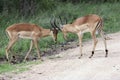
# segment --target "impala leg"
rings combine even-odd
[[[63,38],[67,41],[67,33],[65,31],[63,34]]]
[[[24,59],[25,62],[26,60],[26,59],[31,51],[33,47],[33,40],[31,40],[31,42],[29,50],[26,55]]]
[[[103,42],[104,40],[105,50],[106,54],[105,57],[109,56],[108,55],[107,45],[104,33],[103,32],[102,30],[100,33],[100,34],[102,38]]]
[[[38,40],[36,38],[34,41],[34,44],[37,50],[38,58],[41,59],[40,52],[38,45]]]
[[[19,38],[15,37],[17,38],[11,39],[10,40],[7,47],[6,48],[6,56],[8,62],[9,60],[9,56],[8,58],[9,54],[8,51],[9,53],[9,51],[17,40]]]
[[[79,41],[80,53],[81,54],[79,58],[80,59],[81,58],[83,54],[82,53],[82,40],[83,34],[81,32],[77,34],[79,39]]]
[[[96,46],[98,41],[96,37],[95,33],[91,33],[93,39],[94,45],[93,43],[93,48],[91,56],[88,58],[92,58],[92,57],[94,54]]]

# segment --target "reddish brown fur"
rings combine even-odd
[[[72,24],[73,26],[76,25],[81,25],[87,23],[93,24],[98,21],[102,19],[97,15],[93,14],[92,15],[88,15],[83,17],[81,17],[75,20]]]
[[[29,31],[40,30],[40,32],[42,28],[37,26],[38,25],[26,23],[20,23],[18,24],[14,24],[6,29],[6,30],[13,31]]]

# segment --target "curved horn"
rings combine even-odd
[[[59,19],[62,25],[63,25],[63,22],[61,17],[59,15]]]
[[[55,29],[56,29],[55,25],[54,25],[51,17],[50,22],[51,26]]]
[[[56,21],[57,23],[57,18],[56,20],[54,16],[52,20],[52,17],[50,21],[52,27],[57,30],[60,30],[61,32],[61,30],[57,24]]]
[[[67,18],[65,16],[64,20],[65,18],[65,24],[67,24]]]
[[[67,18],[65,16],[64,19],[62,20],[62,18],[59,16],[60,21],[62,25],[67,24]],[[64,20],[64,21],[63,21]]]
[[[59,29],[61,31],[60,27],[57,25],[57,19],[54,19],[54,23],[55,27]]]

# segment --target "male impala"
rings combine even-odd
[[[66,39],[66,34],[69,32],[77,34],[79,39],[80,52],[81,54],[79,58],[82,56],[82,41],[83,33],[87,32],[91,32],[90,33],[94,41],[94,43],[92,53],[90,57],[88,58],[91,58],[94,54],[95,48],[98,41],[96,38],[96,34],[94,33],[98,32],[101,36],[104,42],[106,55],[104,56],[107,57],[108,53],[106,42],[106,41],[103,31],[103,20],[98,15],[92,14],[91,15],[87,15],[79,18],[74,21],[73,23],[69,24],[63,24],[63,22],[60,16],[60,19],[61,23],[59,22],[60,25],[58,26],[54,20],[54,23],[58,29],[62,31],[65,39]]]
[[[34,44],[34,46],[35,46],[37,50],[38,58],[40,58],[40,51],[38,47],[38,42],[39,38],[45,37],[48,36],[52,36],[53,40],[56,41],[57,39],[57,35],[58,31],[54,26],[52,22],[51,25],[54,27],[52,29],[45,29],[41,27],[39,27],[39,26],[35,24],[24,23],[20,23],[18,24],[14,24],[10,26],[6,29],[6,33],[8,34],[9,40],[8,46],[6,48],[6,56],[7,60],[9,60],[8,55],[9,53],[8,52],[15,42],[20,38],[26,39],[30,39],[31,41],[30,47],[29,50],[26,55],[24,59],[25,61],[27,57],[31,51],[31,50]]]

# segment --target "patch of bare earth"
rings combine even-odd
[[[83,52],[84,54],[81,59],[78,59],[79,55],[79,47],[71,49],[64,51],[59,54],[53,56],[52,55],[53,59],[45,59],[45,61],[40,64],[36,65],[32,67],[31,67],[29,71],[26,71],[22,73],[17,74],[11,73],[13,74],[4,74],[0,76],[2,77],[6,77],[5,80],[120,80],[120,32],[116,33],[107,35],[113,39],[107,40],[107,42],[109,53],[109,54],[107,58],[105,58],[104,45],[101,38],[99,38],[99,42],[98,42],[94,56],[91,59],[87,58],[91,55],[92,46],[93,46],[92,40],[83,43]],[[0,79],[1,80],[2,80],[2,78]],[[8,76],[10,77],[7,77]]]

